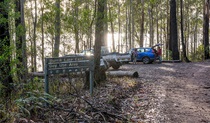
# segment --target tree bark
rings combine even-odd
[[[209,59],[209,0],[205,0],[204,2],[203,11],[203,21],[204,19],[203,24],[203,38],[204,52],[204,59]]]
[[[135,1],[131,0],[131,46],[132,48],[137,46],[133,45],[135,44],[135,28],[134,15],[134,2]]]
[[[75,40],[75,53],[79,53],[79,29],[78,18],[79,14],[78,16],[79,12],[78,14],[79,10],[79,7],[78,9],[79,4],[77,0],[75,0],[75,5],[74,10],[75,8],[74,13],[75,11],[74,16],[74,26]]]
[[[23,81],[26,82],[26,77],[28,72],[27,67],[28,69],[27,65],[27,61],[26,46],[26,32],[25,25],[24,8],[24,0],[20,0],[16,1],[16,12],[20,13],[20,17],[16,19],[16,42],[17,56],[16,56],[19,61],[18,65],[17,66],[18,70],[17,72],[19,81]],[[21,29],[24,31],[20,31],[19,25],[21,25]]]
[[[184,37],[183,24],[183,0],[180,0],[180,9],[181,13],[180,11],[181,15],[181,39],[182,45],[183,57],[186,62],[190,62],[187,56],[186,51],[186,47],[184,41]]]
[[[55,18],[55,39],[54,46],[53,57],[59,57],[59,53],[60,41],[60,0],[56,0],[55,7],[56,8],[55,13],[56,13]]]
[[[170,8],[171,6],[170,11],[170,42],[169,42],[172,49],[172,59],[175,60],[179,60],[179,56],[178,45],[178,39],[177,28],[177,24],[176,20],[177,22],[176,13],[176,0],[171,0],[170,3]]]
[[[44,47],[45,47],[44,44],[44,21],[43,17],[44,13],[44,5],[43,0],[42,0],[41,5],[41,32],[42,36],[41,41],[42,50],[41,50],[42,64],[42,68],[44,72],[44,56],[45,58],[44,54],[45,54],[44,50],[45,52]]]
[[[121,17],[120,19],[121,15],[120,17],[121,9],[120,10],[121,5],[120,0],[118,0],[118,52],[122,51],[121,48],[122,48],[121,45]]]
[[[143,47],[144,39],[144,0],[141,0],[141,16],[140,29],[140,47]]]
[[[197,43],[197,38],[198,26],[198,22],[197,20],[194,28],[194,48],[193,53],[195,54],[196,53]],[[196,9],[196,18],[198,18],[199,11],[200,10]]]
[[[156,21],[156,28],[157,38],[156,43],[162,43],[160,42],[159,41],[159,37],[160,39],[159,32],[159,16],[158,5],[156,5],[156,14],[157,12],[156,18],[157,16]]]
[[[129,5],[128,18],[129,22],[128,23],[128,35],[129,49],[133,48],[131,46],[131,26],[132,22],[131,17],[131,8],[132,0],[129,0]]]
[[[107,40],[108,36],[108,20],[107,22],[108,16],[108,7],[107,0],[105,0],[105,1],[104,5],[105,3],[104,11],[104,20],[106,20],[104,23],[104,29],[103,27],[104,34],[102,38],[102,46],[108,46],[108,41],[107,43],[108,39]],[[96,0],[96,1],[97,1],[98,0]]]
[[[110,71],[106,72],[107,76],[114,77],[131,77],[138,78],[139,76],[137,71]]]
[[[34,45],[33,50],[34,60],[33,58],[34,62],[33,61],[34,65],[32,69],[33,72],[36,72],[37,70],[37,60],[36,62],[37,58],[37,54],[36,43],[37,36],[36,33],[37,21],[37,0],[33,1],[35,2],[35,7],[34,5],[35,9],[34,21],[33,26],[33,47]]]
[[[128,47],[129,49],[128,44],[128,5],[126,5],[126,18],[125,31],[125,39],[126,47],[126,51],[128,51]]]
[[[26,31],[25,20],[25,16],[24,12],[25,12],[24,6],[25,4],[25,0],[20,0],[21,2],[20,1],[21,5],[20,4],[21,10],[20,9],[21,14],[21,24],[23,28],[23,33],[21,37],[22,41],[22,57],[23,71],[23,80],[26,82],[27,77],[26,77],[28,73],[27,57],[27,53],[26,38]]]
[[[150,30],[149,31],[150,37],[150,41],[149,46],[153,46],[154,44],[154,36],[153,23],[153,5],[150,5],[152,6],[148,9],[149,17],[149,24]]]
[[[115,52],[116,51],[115,46],[114,31],[114,28],[113,21],[111,13],[111,6],[109,6],[109,16],[111,25],[112,39],[112,50]]]
[[[168,16],[167,19],[167,25],[166,29],[167,27],[166,31],[167,29],[166,36],[166,54],[168,61],[170,57],[171,56],[170,51],[172,51],[172,47],[170,41],[170,16]],[[169,8],[170,4],[169,6],[169,1],[167,0],[167,15],[171,14],[170,13],[169,11],[170,9]]]
[[[106,79],[105,71],[102,71],[100,68],[100,64],[101,52],[102,38],[104,35],[104,31],[103,33],[105,21],[104,19],[105,17],[105,8],[106,0],[98,0],[98,5],[97,14],[95,30],[96,31],[95,34],[95,41],[94,54],[95,70],[95,82],[98,84],[100,84],[100,82]]]

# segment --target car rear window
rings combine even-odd
[[[137,49],[138,52],[145,52],[144,49]]]
[[[149,52],[150,50],[150,48],[146,48],[145,51],[145,52]]]

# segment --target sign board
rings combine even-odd
[[[93,83],[94,65],[94,60],[93,56],[79,56],[73,55],[75,56],[69,56],[54,58],[45,58],[45,92],[48,93],[49,93],[49,85],[48,78],[49,80],[49,75],[56,74],[62,74],[71,73],[84,72],[89,71],[90,75],[90,92],[92,96],[93,90]]]

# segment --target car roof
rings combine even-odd
[[[148,49],[152,47],[139,47],[137,49],[141,48]],[[133,47],[133,49],[134,49],[134,48]]]

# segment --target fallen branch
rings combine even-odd
[[[107,76],[113,77],[111,76],[116,77],[126,77],[124,76],[128,77],[132,77],[136,78],[139,77],[138,72],[136,71],[108,71],[106,72]]]
[[[59,74],[59,76],[64,77],[68,77],[69,75],[76,76],[74,77],[80,76],[85,74],[85,72],[75,72],[77,73],[63,74]],[[30,76],[35,77],[44,77],[44,72],[33,72],[29,73]],[[49,76],[55,76],[53,74]]]

